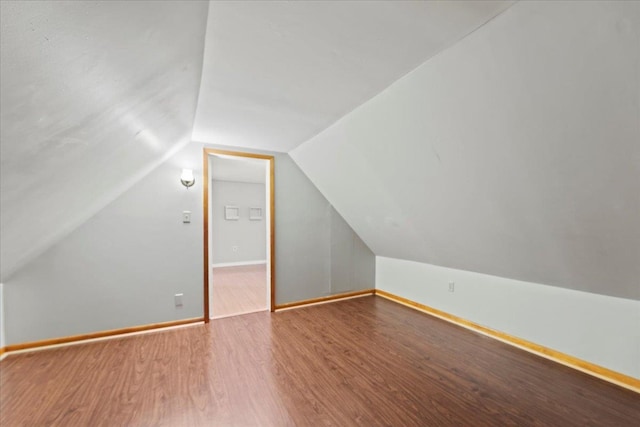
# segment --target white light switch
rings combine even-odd
[[[184,306],[183,305],[183,294],[181,293],[179,293],[174,295],[174,302],[176,307]]]
[[[191,211],[183,211],[183,223],[190,223],[191,221]]]

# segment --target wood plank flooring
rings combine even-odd
[[[234,315],[264,310],[268,310],[266,264],[216,268],[212,269],[212,290],[211,311],[213,319]]]
[[[384,299],[372,296],[274,313],[262,312],[216,320],[210,324],[9,357],[0,363],[0,426],[301,426],[443,426],[452,425],[475,426],[637,426],[640,419],[640,395]]]

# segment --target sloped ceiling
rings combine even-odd
[[[96,212],[192,138],[199,141],[288,152],[356,232],[376,254],[640,300],[640,110],[640,2],[519,2],[485,27],[477,29],[513,4],[507,1],[403,2],[278,2],[104,1],[2,1],[0,45],[1,281]]]
[[[640,2],[519,2],[488,24],[424,64],[369,101],[289,154],[376,255],[398,258],[631,299],[640,299]]]
[[[209,10],[202,82],[193,136],[196,141],[287,152],[316,134],[414,68],[483,24],[511,5],[510,1],[472,1],[213,1]]]
[[[193,1],[31,1],[9,2],[1,1],[1,121],[0,125],[1,157],[1,266],[3,279],[109,202],[171,153],[190,140],[201,74],[208,3]]]

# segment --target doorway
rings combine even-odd
[[[274,156],[237,152],[205,148],[203,156],[204,256],[204,281],[205,321],[212,319],[266,310],[274,311],[275,299],[274,184]]]

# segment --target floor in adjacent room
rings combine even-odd
[[[259,311],[268,310],[266,264],[213,268],[211,278],[212,293],[211,308],[211,318],[219,318]]]
[[[232,317],[178,329],[11,356],[0,362],[0,426],[58,425],[63,426],[376,426],[438,426],[455,425],[472,426],[533,425],[556,426],[636,426],[640,416],[640,395],[513,347],[379,297],[370,296],[274,313],[264,312]]]

